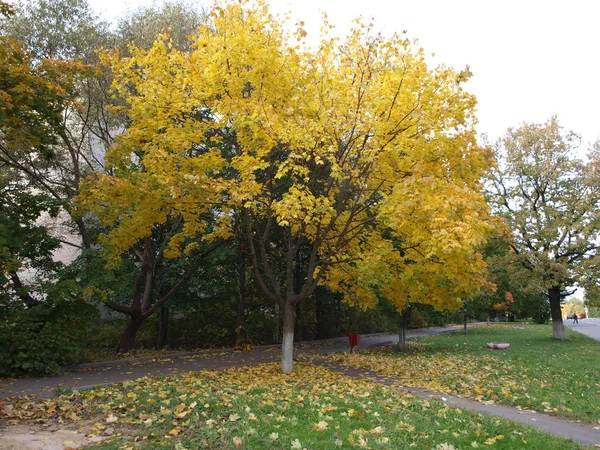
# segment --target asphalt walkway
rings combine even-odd
[[[216,370],[279,361],[280,357],[280,346],[260,346],[248,351],[237,351],[233,349],[167,355],[154,358],[142,358],[124,361],[113,361],[80,365],[75,370],[54,376],[25,378],[0,381],[0,399],[28,395],[40,398],[48,398],[53,396],[57,389],[83,389],[131,380],[146,376],[163,376],[202,370]],[[296,355],[308,351],[312,353],[325,354],[348,351],[349,347],[347,337],[327,340],[307,342],[295,346]],[[355,349],[362,350],[398,341],[398,334],[374,334],[361,336],[361,342]],[[434,327],[408,331],[407,338],[413,338],[453,331],[460,327]]]
[[[501,417],[505,419],[523,424],[545,432],[567,438],[584,445],[595,445],[600,446],[600,428],[578,423],[571,422],[545,414],[532,411],[526,411],[511,407],[494,404],[486,404],[450,395],[412,387],[398,386],[398,381],[392,378],[379,375],[373,371],[345,366],[325,360],[313,359],[311,362],[325,367],[332,371],[339,372],[352,377],[365,379],[378,384],[396,387],[400,390],[418,397],[422,397],[443,402],[462,408],[485,414]]]
[[[577,324],[570,320],[565,320],[564,323],[567,326],[572,329],[588,336],[595,340],[600,341],[600,319],[596,318],[589,318],[585,319],[579,319]]]
[[[41,398],[53,396],[57,388],[68,389],[83,389],[100,385],[111,384],[147,376],[169,375],[201,370],[216,370],[279,361],[280,357],[279,346],[262,346],[246,351],[225,350],[180,354],[160,358],[131,360],[125,363],[121,361],[84,365],[84,369],[50,377],[34,378],[0,381],[0,399],[26,395]],[[505,418],[559,436],[569,438],[583,445],[600,445],[600,430],[584,424],[570,422],[544,414],[498,405],[489,405],[453,396],[411,387],[398,387],[397,380],[381,376],[369,370],[347,367],[333,363],[319,356],[348,350],[347,337],[328,340],[304,343],[295,347],[296,354],[301,355],[306,352],[312,355],[311,362],[354,377],[365,378],[375,383],[395,386],[416,396],[429,398],[446,402],[454,406]],[[399,336],[395,334],[362,335],[358,351],[397,342]],[[439,327],[408,331],[407,339],[438,334],[459,329],[462,327]],[[581,327],[567,325],[578,331],[600,328],[600,320],[592,326],[584,328],[581,326],[592,322],[588,319],[580,321]]]

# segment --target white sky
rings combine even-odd
[[[321,11],[326,12],[331,22],[343,32],[355,17],[373,18],[376,29],[386,32],[407,30],[409,38],[416,38],[427,53],[435,53],[434,61],[460,69],[469,64],[474,75],[467,88],[478,97],[479,133],[487,133],[493,141],[503,135],[508,127],[516,127],[522,122],[543,122],[553,114],[557,114],[562,125],[581,134],[585,142],[590,143],[600,139],[600,28],[600,2],[593,0],[387,0],[268,0],[274,11],[282,14],[291,10],[292,19],[304,20],[308,33],[317,34],[321,23]],[[93,7],[106,19],[113,20],[129,8],[145,5],[160,4],[160,0],[90,0]]]

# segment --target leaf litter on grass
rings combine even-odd
[[[114,436],[100,444],[96,448],[194,449],[198,448],[221,449],[328,449],[344,447],[394,449],[403,448],[471,448],[472,444],[511,449],[520,448],[571,449],[578,445],[506,421],[461,410],[436,401],[416,398],[391,388],[331,372],[322,367],[299,363],[292,374],[283,375],[278,364],[266,364],[222,371],[206,371],[166,377],[146,377],[112,386],[77,392],[42,402],[22,401],[2,409],[2,419],[24,423],[58,421],[74,423],[85,420],[99,425],[88,430],[89,435],[101,434],[101,427],[114,427]]]
[[[382,347],[371,351],[330,355],[329,359],[347,366],[372,370],[381,375],[396,379],[399,385],[417,387],[473,399],[485,403],[499,403],[598,424],[600,419],[600,373],[593,368],[600,365],[599,343],[567,330],[569,338],[565,343],[550,340],[551,332],[548,326],[526,326],[524,330],[516,330],[513,326],[501,325],[471,329],[467,335],[459,333],[430,337],[408,343],[408,352],[398,353],[394,346]],[[512,342],[508,350],[497,351],[487,349],[486,343],[500,339]]]

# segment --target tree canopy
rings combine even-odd
[[[597,158],[593,151],[587,163],[578,158],[576,152],[581,147],[580,137],[570,131],[566,131],[560,126],[555,116],[543,124],[523,124],[519,129],[509,129],[505,137],[497,142],[496,151],[499,164],[491,176],[489,190],[492,207],[505,218],[513,232],[512,246],[516,259],[546,290],[550,300],[555,339],[564,339],[560,301],[567,293],[567,288],[579,281],[586,270],[586,262],[595,255],[600,247],[600,190],[598,186]]]
[[[177,49],[165,35],[149,49],[130,47],[131,56],[123,57],[116,51],[104,57],[114,74],[113,92],[124,99],[129,125],[108,155],[111,173],[92,177],[82,202],[113,226],[103,244],[121,253],[170,217],[182,219],[182,230],[170,237],[169,257],[194,250],[200,233],[204,242],[231,237],[233,215],[241,215],[255,276],[264,293],[284,310],[283,370],[290,371],[295,304],[309,297],[320,283],[344,294],[347,300],[367,308],[382,294],[402,309],[409,299],[449,309],[459,308],[462,296],[484,285],[484,262],[475,250],[489,230],[487,207],[479,190],[479,180],[489,155],[475,143],[474,97],[461,88],[470,74],[443,67],[429,69],[422,53],[400,34],[385,38],[360,21],[343,41],[324,34],[316,50],[303,43],[305,33],[301,27],[290,33],[264,4],[250,5],[231,3],[216,9],[194,37],[192,51]]]

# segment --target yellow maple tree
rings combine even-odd
[[[115,170],[129,171],[130,165],[143,166],[135,181],[147,183],[141,188],[128,182],[111,190],[122,192],[143,189],[149,212],[126,229],[111,231],[109,242],[121,250],[148,232],[146,227],[172,213],[185,217],[184,236],[201,231],[207,240],[231,234],[230,217],[242,216],[255,276],[262,289],[283,311],[282,371],[291,372],[295,305],[309,297],[320,283],[345,294],[347,300],[367,307],[383,293],[401,310],[408,300],[450,309],[459,307],[463,295],[482,286],[484,263],[475,250],[486,235],[488,210],[479,191],[479,177],[488,160],[475,141],[475,98],[461,87],[471,74],[444,67],[428,68],[423,53],[401,34],[385,37],[360,20],[343,40],[331,36],[326,22],[318,47],[305,45],[302,27],[292,31],[262,3],[228,2],[214,9],[210,21],[194,35],[191,52],[175,50],[164,36],[149,50],[131,48],[131,58],[112,54],[105,58],[115,74],[115,91],[125,99],[130,126],[111,153]],[[207,230],[204,215],[218,204],[211,227]],[[96,186],[112,186],[113,179],[99,177]],[[124,223],[118,208],[106,216]],[[173,255],[182,249],[174,236]]]

